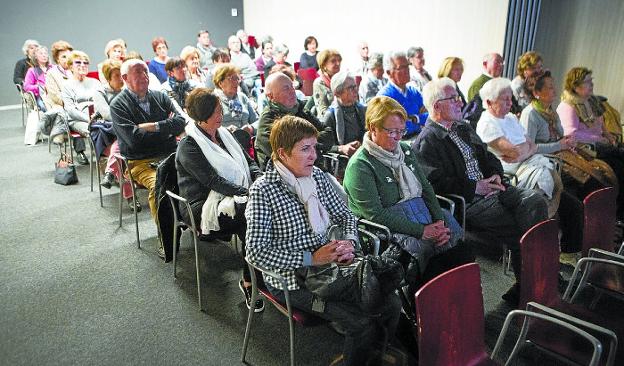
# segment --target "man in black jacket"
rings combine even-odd
[[[149,192],[149,206],[153,218],[157,219],[157,206],[155,200],[155,192],[156,170],[153,165],[176,150],[176,136],[184,131],[185,119],[178,113],[170,100],[164,93],[148,90],[149,79],[147,65],[141,60],[133,59],[125,62],[121,68],[122,77],[126,84],[126,88],[111,102],[111,114],[113,122],[113,129],[118,139],[121,154],[128,159],[132,175],[137,183],[147,188]]]
[[[503,298],[512,303],[517,303],[520,264],[519,239],[531,226],[547,218],[547,205],[542,195],[532,190],[522,189],[502,183],[503,169],[499,160],[490,152],[469,124],[462,121],[461,100],[457,93],[454,82],[447,77],[429,82],[423,89],[424,102],[429,112],[429,119],[412,146],[422,164],[427,177],[437,194],[456,194],[464,197],[466,204],[466,230],[486,233],[496,238],[498,242],[505,243],[512,252],[512,263],[517,283]]]
[[[265,90],[268,101],[267,105],[260,115],[257,134],[256,135],[255,148],[256,158],[261,169],[265,170],[267,162],[270,160],[272,150],[269,141],[270,132],[274,122],[278,119],[286,115],[292,115],[303,118],[314,125],[319,132],[323,130],[323,126],[317,118],[304,110],[305,103],[297,100],[292,81],[288,76],[279,72],[270,75],[266,80]],[[325,139],[320,137],[317,147],[319,151],[317,163],[322,159],[322,152],[327,151],[332,145],[326,141],[320,141]]]

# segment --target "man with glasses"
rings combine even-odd
[[[494,238],[495,242],[505,243],[512,252],[512,264],[516,278],[516,283],[502,298],[515,305],[518,299],[520,260],[519,239],[531,226],[547,218],[547,204],[542,195],[532,190],[520,189],[503,182],[503,169],[499,160],[487,148],[470,125],[461,120],[461,99],[457,93],[455,83],[450,79],[445,77],[426,84],[423,92],[425,103],[429,112],[429,120],[412,146],[423,167],[429,181],[437,194],[454,194],[462,196],[466,203],[466,230],[485,234]]]
[[[424,108],[422,96],[418,90],[414,85],[408,84],[410,80],[409,63],[406,53],[402,51],[394,51],[386,54],[383,61],[384,69],[389,78],[389,82],[381,89],[377,95],[382,96],[387,96],[397,101],[406,110],[408,117],[406,124],[407,133],[404,139],[410,139],[416,136],[421,130],[428,116],[426,109]]]
[[[177,150],[176,136],[182,133],[186,124],[185,120],[178,112],[166,94],[148,89],[149,81],[147,65],[142,60],[132,59],[124,62],[121,68],[121,75],[127,87],[111,103],[111,113],[114,131],[117,136],[121,154],[127,158],[133,178],[140,185],[147,188],[149,192],[148,200],[153,219],[157,222],[157,208],[155,195],[156,171],[153,165]],[[164,259],[164,250],[159,240],[160,245],[158,254]]]

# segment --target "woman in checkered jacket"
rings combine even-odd
[[[293,116],[283,116],[272,127],[270,138],[273,159],[268,165],[264,176],[258,179],[249,189],[249,199],[245,214],[247,221],[246,246],[246,257],[248,261],[279,273],[286,278],[291,302],[296,307],[337,323],[347,332],[342,356],[346,365],[364,365],[369,358],[376,342],[382,339],[378,324],[383,324],[392,338],[399,318],[400,302],[395,292],[388,296],[381,314],[366,314],[354,303],[331,301],[318,298],[305,288],[299,286],[295,277],[295,269],[306,266],[316,266],[334,262],[344,264],[352,263],[359,246],[357,232],[357,220],[334,190],[323,172],[314,166],[318,131],[312,124],[301,118]],[[275,296],[284,300],[283,284],[265,275],[264,280],[270,290]],[[342,240],[330,240],[328,230],[333,225],[338,225],[342,230]]]

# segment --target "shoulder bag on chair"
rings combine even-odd
[[[69,185],[74,184],[78,182],[78,178],[75,166],[72,161],[69,160],[66,154],[62,153],[60,159],[55,165],[54,182],[58,184],[65,185]]]

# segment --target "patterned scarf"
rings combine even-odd
[[[183,82],[178,81],[173,77],[169,77],[168,82],[172,90],[172,92],[176,101],[180,106],[181,108],[185,108],[185,99],[187,94],[193,89],[187,80],[181,81]]]
[[[214,94],[218,96],[222,102],[227,105],[228,109],[234,118],[243,114],[243,107],[241,103],[238,98],[238,94],[231,98],[225,95],[225,93],[220,89],[218,88],[214,90]]]
[[[564,90],[561,96],[561,100],[575,107],[575,109],[581,123],[585,124],[589,128],[591,128],[596,119],[604,114],[605,110],[600,103],[600,101],[593,95],[586,100],[574,93]]]
[[[548,123],[549,132],[550,136],[550,141],[558,141],[562,137],[557,130],[556,126],[557,116],[555,110],[554,112],[551,105],[545,106],[539,99],[534,99],[531,103],[534,108]]]

